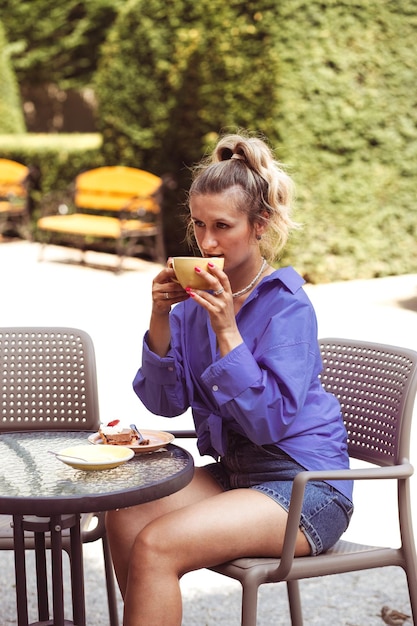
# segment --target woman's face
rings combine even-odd
[[[259,253],[259,248],[256,238],[257,232],[250,226],[247,216],[236,208],[235,195],[232,191],[218,194],[206,195],[198,195],[190,197],[190,211],[194,229],[195,237],[201,253],[204,257],[221,256],[225,257],[225,270],[232,270]]]

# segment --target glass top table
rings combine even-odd
[[[52,624],[62,626],[70,623],[85,626],[86,622],[80,525],[80,513],[94,513],[131,506],[164,497],[183,488],[191,481],[194,470],[193,457],[189,452],[173,444],[169,444],[157,451],[137,454],[125,464],[112,469],[93,471],[77,470],[63,463],[47,451],[58,451],[66,447],[83,444],[87,446],[94,445],[87,440],[91,432],[41,431],[21,432],[4,432],[0,434],[0,514],[12,515],[15,558],[17,609],[19,626],[28,625],[25,553],[25,536],[28,531],[35,533],[35,547],[37,563],[38,604],[40,621],[32,624]],[[62,541],[61,532],[69,529],[71,537],[71,552],[70,556],[73,605],[73,622],[64,620],[62,564]],[[52,567],[53,621],[49,621],[48,594],[45,578],[45,533],[49,533],[51,538]]]
[[[95,445],[88,442],[88,432],[14,432],[0,434],[0,513],[12,513],[38,515],[50,515],[58,513],[76,513],[95,512],[130,506],[163,497],[184,487],[192,478],[194,466],[192,457],[188,451],[171,444],[157,451],[137,454],[125,464],[113,469],[94,471],[83,471],[74,469],[64,464],[47,451],[52,450],[57,451],[72,445]]]

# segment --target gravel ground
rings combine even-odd
[[[300,586],[305,626],[383,626],[383,622],[379,616],[382,606],[387,605],[410,614],[410,607],[405,576],[400,568],[389,568],[378,570],[351,573],[302,581]],[[240,585],[208,571],[203,571],[187,575],[182,582],[184,605],[183,626],[240,626]],[[108,624],[107,602],[101,556],[101,547],[97,545],[84,546],[87,625],[92,626],[104,626]],[[258,626],[286,626],[290,624],[285,584],[275,585],[264,585],[259,591]],[[9,552],[2,552],[0,580],[2,592],[0,607],[0,626],[17,625],[13,573],[13,555]],[[28,552],[28,588],[30,620],[36,621],[36,591],[32,574],[34,566],[33,554]],[[66,592],[65,602],[67,618],[71,619],[71,596]],[[122,615],[122,602],[119,598],[119,614]],[[67,561],[65,557],[65,575],[68,576]]]
[[[107,268],[115,264],[112,255],[87,253],[87,265],[78,265],[79,252],[51,246],[47,248],[44,262],[37,262],[38,245],[20,241],[0,242],[1,325],[64,325],[82,328],[91,334],[96,350],[101,414],[103,421],[131,415],[143,428],[187,428],[192,424],[189,413],[176,419],[174,423],[150,415],[138,402],[131,388],[131,382],[139,364],[141,338],[147,327],[151,305],[150,286],[159,266],[142,260],[127,259],[125,272],[117,276]],[[320,336],[354,337],[417,348],[417,274],[370,280],[305,286],[317,310]],[[409,614],[410,608],[405,575],[398,567],[306,580],[300,584],[306,626],[376,626],[384,623],[378,615],[384,603]],[[203,571],[186,575],[182,582],[184,605],[183,626],[240,626],[240,585],[211,572]],[[398,529],[393,515],[395,494],[382,480],[371,492],[363,484],[355,493],[356,512],[345,537],[356,541],[380,543],[387,534],[392,546],[398,542]],[[84,546],[87,626],[104,626],[109,623],[100,542]],[[263,585],[259,595],[258,626],[278,626],[290,624],[285,585]],[[16,624],[13,554],[9,552],[1,552],[0,582],[2,593],[0,604],[0,626]],[[33,554],[28,552],[28,579],[31,620],[37,620],[33,568]],[[372,518],[361,512],[361,504],[372,499]],[[413,430],[412,449],[417,437]],[[70,598],[66,598],[66,606],[70,607]]]

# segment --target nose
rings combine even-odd
[[[205,230],[203,237],[202,237],[200,245],[202,249],[205,253],[213,253],[216,249],[218,245],[218,242],[213,233],[207,230]]]

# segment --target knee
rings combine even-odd
[[[142,560],[148,558],[151,560],[160,556],[163,549],[163,538],[160,537],[158,531],[152,527],[155,526],[151,523],[141,530],[136,537],[133,548],[134,554],[136,556]]]
[[[133,568],[137,567],[144,568],[148,570],[158,568],[162,564],[168,568],[170,563],[174,564],[172,549],[168,542],[159,528],[159,524],[150,523],[137,534],[133,545],[130,559],[130,563]]]

